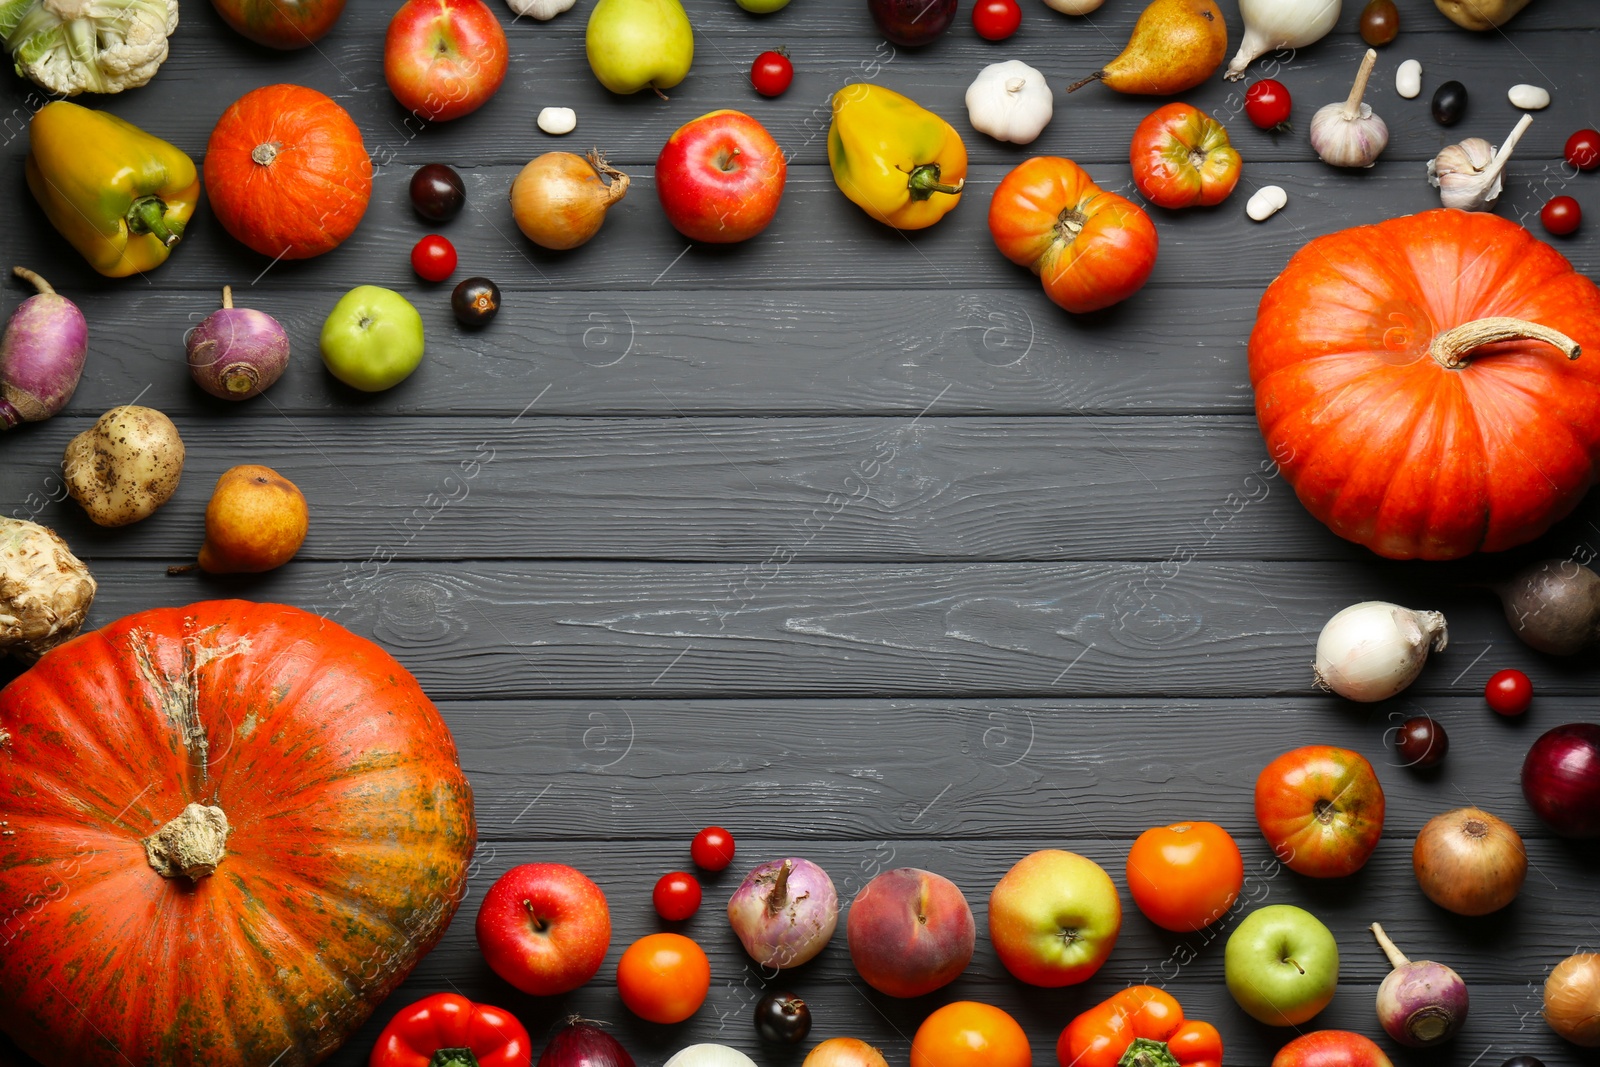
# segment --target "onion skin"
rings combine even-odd
[[[1374,923],[1371,928],[1394,968],[1380,986],[1375,1000],[1380,1023],[1391,1038],[1404,1045],[1421,1048],[1438,1044],[1453,1037],[1465,1022],[1469,1005],[1468,991],[1464,982],[1451,967],[1429,961],[1412,961],[1406,958],[1388,937],[1379,924]]]
[[[1501,599],[1506,619],[1520,639],[1532,648],[1552,655],[1569,656],[1600,645],[1600,575],[1570,559],[1550,559],[1526,566],[1505,582],[1492,587]]]
[[[1600,838],[1600,725],[1589,723],[1572,723],[1553,728],[1540,737],[1531,747],[1525,759],[1521,778],[1524,795],[1536,814],[1560,836],[1584,840]]]
[[[825,947],[835,931],[839,910],[836,889],[823,868],[805,859],[791,857],[757,866],[745,879],[728,904],[729,921],[750,956],[760,964],[781,969],[798,966],[811,960]]]
[[[880,1051],[862,1040],[846,1037],[837,1037],[823,1041],[811,1051],[803,1062],[802,1067],[890,1067]]]
[[[597,152],[590,152],[587,158],[564,152],[548,152],[536,158],[524,167],[512,184],[510,196],[513,217],[522,233],[537,245],[552,250],[568,250],[584,244],[599,232],[609,208],[624,198],[631,182],[627,174],[609,166]]]
[[[80,309],[70,300],[56,293],[44,279],[22,267],[13,267],[13,274],[31,283],[39,291],[22,302],[10,318],[0,344],[0,431],[11,429],[24,422],[40,422],[53,416],[65,407],[79,383],[88,351],[88,326]]]
[[[210,395],[233,401],[245,400],[262,393],[281,377],[289,362],[289,338],[281,325],[271,316],[257,310],[233,307],[231,287],[223,287],[223,308],[208,316],[189,336],[186,344],[189,369],[194,381]]]
[[[1527,875],[1527,856],[1520,836],[1509,824],[1478,808],[1459,808],[1434,817],[1421,829],[1413,849],[1414,873],[1425,895],[1437,905],[1462,916],[1482,916],[1501,909],[1515,899]]]
[[[1586,1048],[1600,1048],[1600,953],[1577,953],[1564,960],[1554,968],[1544,984],[1543,1013],[1547,1022],[1558,1035],[1573,1043]]]
[[[580,1019],[573,1019],[556,1033],[540,1055],[536,1067],[636,1067],[634,1059],[616,1039],[596,1024]]]

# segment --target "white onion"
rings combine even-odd
[[[1336,23],[1341,9],[1341,0],[1238,0],[1245,30],[1239,50],[1230,62],[1225,77],[1229,80],[1241,79],[1250,62],[1262,55],[1281,48],[1295,49],[1307,46],[1327,35]]]
[[[703,1043],[686,1047],[671,1057],[664,1067],[757,1067],[753,1060],[744,1054],[728,1046],[710,1043]]]
[[[1431,611],[1417,612],[1391,603],[1370,601],[1349,606],[1332,617],[1322,630],[1317,643],[1315,669],[1317,684],[1351,700],[1366,702],[1384,700],[1407,688],[1421,672],[1429,651],[1443,650],[1448,642],[1444,615]]]

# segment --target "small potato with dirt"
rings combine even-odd
[[[93,427],[71,440],[64,454],[64,475],[70,495],[82,506],[93,521],[101,526],[118,527],[146,518],[172,497],[179,483],[186,452],[177,428],[167,416],[153,409],[131,405],[114,408],[102,415]]]

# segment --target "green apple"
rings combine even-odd
[[[788,4],[790,0],[736,0],[739,6],[749,12],[756,14],[768,14],[778,11]]]
[[[1336,941],[1326,926],[1310,913],[1295,906],[1279,904],[1260,908],[1244,919],[1229,938],[1225,951],[1225,980],[1230,993],[1245,1012],[1265,1025],[1296,1026],[1318,1014],[1334,998],[1340,958]]]
[[[678,85],[689,72],[693,56],[693,30],[680,0],[599,0],[592,12],[586,30],[586,50],[589,63],[600,83],[616,94],[631,94],[649,87],[658,91]]]
[[[988,918],[991,939],[1002,962],[1016,978],[1036,986],[1057,987],[1084,982],[1101,967],[1116,943],[1121,923],[1121,904],[1115,885],[1103,868],[1086,857],[1062,850],[1046,849],[1022,858],[1000,881],[991,893]]]
[[[326,318],[319,341],[325,365],[336,378],[358,390],[376,392],[391,388],[407,378],[418,366],[424,353],[424,324],[415,307],[397,292],[377,286],[357,286],[340,299]]]

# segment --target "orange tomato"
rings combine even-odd
[[[1225,915],[1234,904],[1243,886],[1243,864],[1239,848],[1227,830],[1211,822],[1186,822],[1148,829],[1136,840],[1127,858],[1127,881],[1136,905],[1152,922],[1166,930],[1184,933],[1199,930]]]
[[[929,1015],[919,1028],[912,1042],[910,1067],[1032,1067],[1032,1053],[1025,1032],[1012,1016],[1001,1009],[977,1002],[962,1001],[945,1005]]]
[[[618,965],[618,989],[624,1004],[634,1013],[647,1021],[664,1024],[681,1022],[694,1014],[704,1002],[710,986],[710,965],[704,951],[691,939],[675,933],[657,933],[640,938],[623,953]]]

